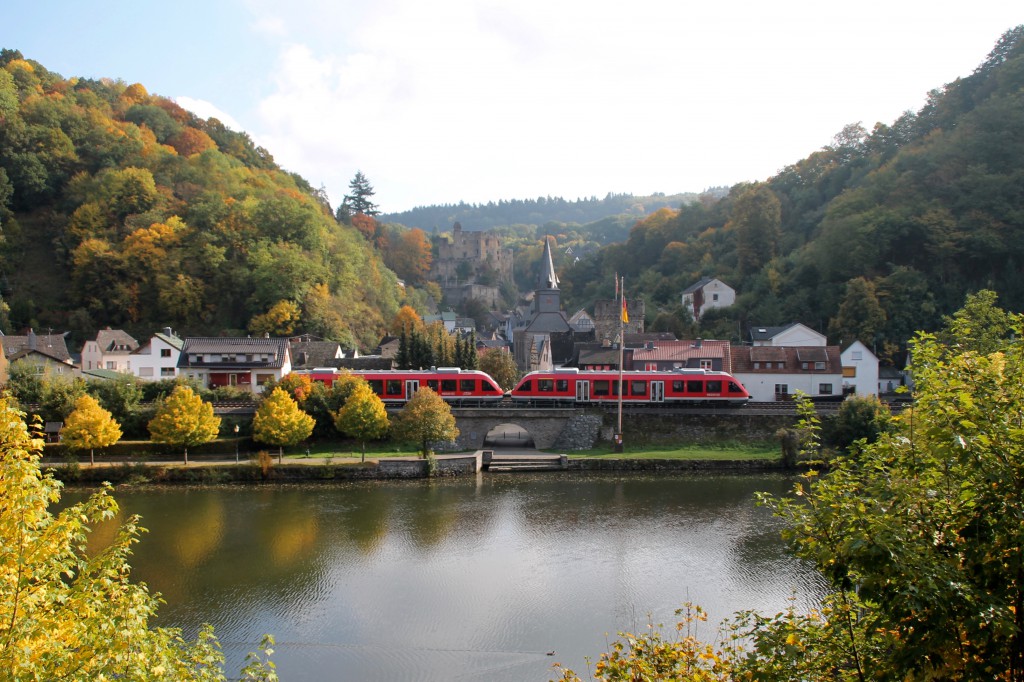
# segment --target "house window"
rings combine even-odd
[[[760,369],[761,362],[754,362],[753,364],[753,368],[756,369]]]
[[[273,380],[274,376],[272,373],[257,373],[256,376],[257,385],[261,386],[265,385],[269,381]]]
[[[851,359],[854,361],[860,361],[863,359],[863,355],[862,351],[852,351],[851,354]]]
[[[117,369],[116,362],[112,361],[107,361],[106,364],[106,369],[109,370],[115,370]]]
[[[788,395],[789,393],[788,384],[775,384],[775,395]]]
[[[168,358],[171,357],[171,350],[169,349],[160,349],[160,357]]]
[[[852,378],[856,377],[857,373],[857,368],[854,366],[844,366],[842,369],[842,376],[845,378]]]
[[[815,370],[824,370],[825,368],[825,363],[820,361],[819,362],[815,362]]]
[[[139,367],[139,377],[151,377],[154,375],[154,371],[152,367]]]
[[[809,369],[809,363],[807,362],[803,362],[802,365],[802,369],[806,370]]]
[[[832,395],[832,383],[823,383],[819,385],[819,394],[824,395]]]
[[[700,359],[700,368],[706,370],[711,370],[714,362],[710,359]]]
[[[712,300],[713,302],[717,302],[719,299],[719,294],[715,293],[712,296]]]
[[[160,370],[160,377],[175,377],[175,368],[171,367],[162,367]],[[145,369],[150,369],[149,367]]]

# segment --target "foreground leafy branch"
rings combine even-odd
[[[210,626],[203,626],[194,642],[186,642],[177,628],[151,628],[148,621],[156,615],[159,599],[142,584],[131,583],[129,557],[141,531],[138,516],[127,519],[109,546],[97,552],[86,550],[92,527],[113,518],[119,510],[108,485],[85,501],[53,514],[48,507],[60,501],[61,483],[40,471],[39,459],[43,441],[25,425],[23,414],[0,399],[0,680],[125,680],[224,681],[224,656]],[[272,641],[265,641],[263,654],[252,656],[242,672],[243,679],[269,681],[278,679],[268,658]]]

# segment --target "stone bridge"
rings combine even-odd
[[[575,408],[548,409],[528,408],[517,409],[471,408],[453,408],[452,412],[461,435],[456,442],[459,450],[478,450],[484,448],[486,434],[501,424],[514,424],[529,433],[537,449],[556,448],[566,450],[590,449],[597,440],[602,422],[601,412]]]

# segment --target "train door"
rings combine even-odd
[[[576,383],[576,402],[590,402],[590,381],[578,380]]]
[[[410,400],[417,391],[418,391],[420,383],[419,380],[405,380],[405,392],[406,400]]]
[[[652,381],[650,385],[650,402],[664,402],[665,396],[665,386],[664,381]]]

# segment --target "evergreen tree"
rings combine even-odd
[[[400,333],[399,340],[399,346],[395,361],[398,369],[411,369],[410,356],[409,338],[405,329],[403,328]]]
[[[365,176],[358,170],[355,176],[350,182],[349,187],[351,193],[345,196],[342,206],[347,207],[349,211],[354,214],[362,214],[368,216],[375,216],[380,214],[378,207],[370,199],[375,193],[373,188]]]

